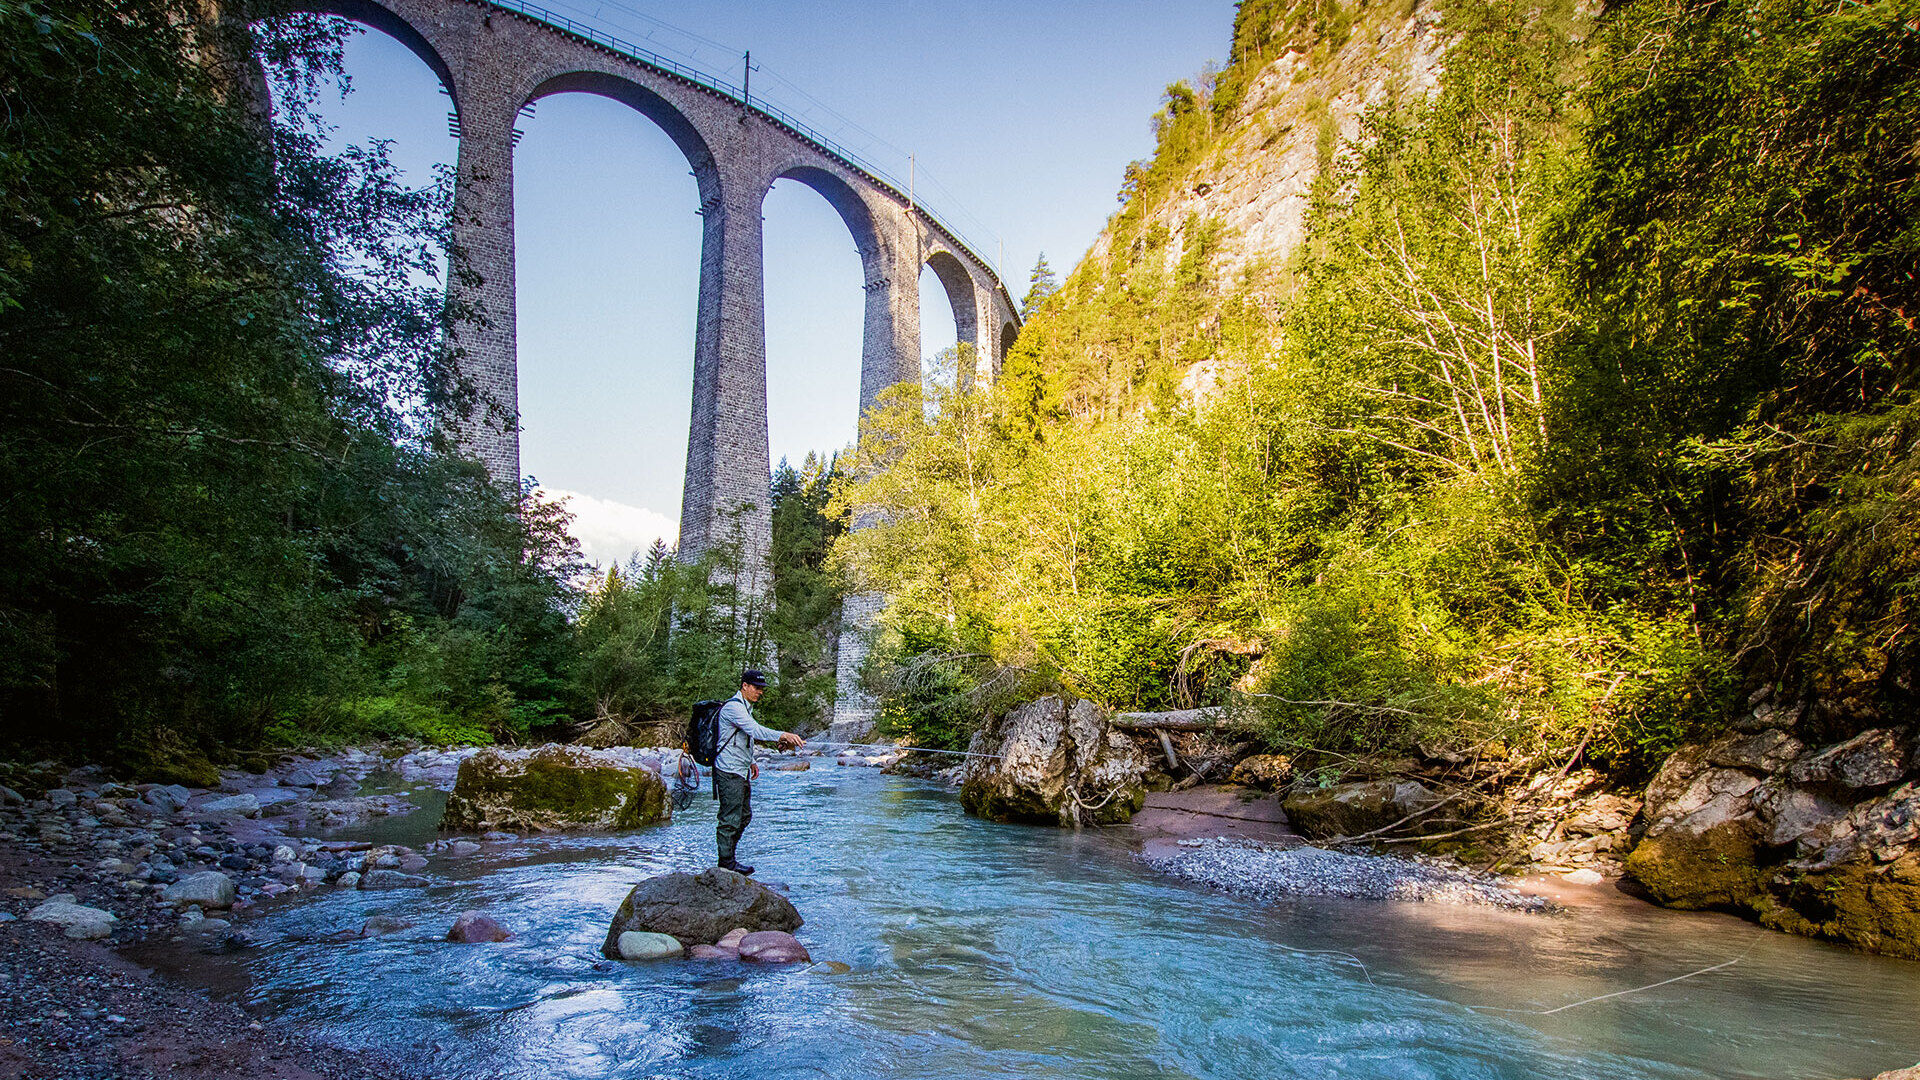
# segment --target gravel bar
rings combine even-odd
[[[1315,896],[1481,905],[1540,914],[1558,909],[1549,899],[1516,892],[1498,876],[1389,856],[1354,855],[1308,846],[1287,846],[1240,839],[1215,837],[1183,840],[1170,849],[1142,856],[1154,870],[1253,899],[1268,900]]]

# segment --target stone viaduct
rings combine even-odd
[[[519,483],[513,170],[515,126],[521,112],[545,96],[571,92],[593,93],[627,104],[659,125],[685,155],[697,181],[703,227],[691,421],[679,538],[682,556],[697,556],[718,542],[738,539],[752,568],[763,567],[771,532],[761,202],[775,180],[792,179],[819,191],[845,221],[861,259],[866,291],[860,393],[863,417],[882,389],[920,378],[919,281],[923,265],[935,270],[956,314],[957,338],[977,350],[976,378],[993,379],[1019,324],[1010,296],[987,264],[901,190],[780,114],[749,103],[731,86],[516,0],[293,0],[296,9],[352,19],[397,38],[434,71],[452,100],[459,143],[452,237],[471,274],[448,285],[461,318],[452,331],[460,385],[472,392],[472,407],[455,420],[460,444],[509,489]],[[850,681],[858,628],[878,606],[875,597],[855,597],[844,611],[837,720],[857,719],[871,709]]]

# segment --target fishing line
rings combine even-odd
[[[899,746],[887,744],[870,744],[830,741],[809,742],[805,745],[823,747],[838,747],[885,750],[890,751],[907,751],[958,756],[987,758],[999,760],[1004,759],[1004,755],[988,754],[969,751],[956,751],[910,746]]]
[[[1729,960],[1647,985],[1596,996],[1545,1010],[1514,1009],[1491,1006],[1466,1006],[1470,1009],[1478,1011],[1494,1011],[1517,1014],[1546,1016],[1584,1005],[1641,992],[1663,986],[1736,965],[1747,957],[1765,934],[1764,930],[1757,934],[1742,953]]]
[[[1289,954],[1319,956],[1331,956],[1343,958],[1350,961],[1360,969],[1370,986],[1377,986],[1364,962],[1353,954],[1337,950],[1322,950],[1302,949],[1278,943],[1277,947]]]

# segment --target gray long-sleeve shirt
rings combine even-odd
[[[743,778],[751,778],[754,764],[754,740],[777,741],[783,733],[760,724],[753,719],[751,705],[737,694],[723,703],[719,716],[719,735],[720,747],[716,756],[714,768]]]

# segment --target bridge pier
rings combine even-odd
[[[701,208],[704,220],[699,307],[695,346],[693,400],[679,538],[680,558],[697,558],[721,545],[736,544],[745,577],[737,583],[744,594],[758,596],[770,590],[765,567],[771,544],[770,472],[767,403],[762,197],[766,188],[755,179],[721,171],[715,194],[708,194]]]
[[[452,252],[447,289],[452,318],[448,331],[449,370],[440,373],[441,411],[449,418],[457,445],[485,465],[492,480],[503,492],[518,493],[520,477],[513,199],[513,127],[518,107],[496,94],[460,94],[468,104],[461,112],[452,222]]]

